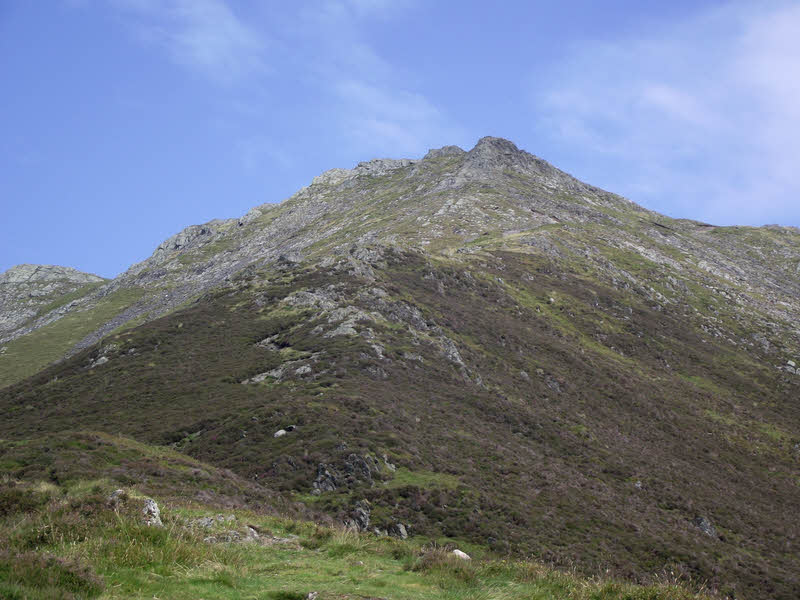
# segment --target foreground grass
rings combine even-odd
[[[451,555],[450,548],[417,540],[400,541],[245,511],[228,512],[206,529],[195,524],[198,518],[216,515],[214,510],[200,506],[162,506],[163,527],[146,527],[141,521],[142,498],[131,492],[113,508],[107,500],[112,487],[104,482],[86,483],[68,488],[47,484],[25,484],[7,480],[0,483],[0,539],[7,540],[0,552],[0,597],[11,599],[152,598],[188,599],[301,599],[316,591],[320,600],[329,598],[456,599],[620,599],[677,600],[697,597],[676,584],[638,586],[612,581],[588,580],[534,563],[481,558],[479,550],[470,562]],[[220,537],[232,531],[245,531],[248,526],[258,532],[258,540],[247,543],[210,543],[202,540],[210,535]]]

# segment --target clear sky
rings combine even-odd
[[[323,0],[317,1],[169,0],[0,0],[0,271],[22,262],[66,265],[110,277],[148,256],[161,241],[189,224],[241,215],[254,205],[283,200],[323,171],[376,157],[421,157],[428,148],[456,144],[468,149],[483,135],[501,136],[586,181],[667,214],[721,224],[800,224],[800,2],[742,2],[582,0],[549,1]]]

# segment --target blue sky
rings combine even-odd
[[[283,200],[323,171],[376,157],[420,157],[430,148],[454,143],[468,149],[483,135],[500,135],[578,177],[671,216],[693,218],[719,224],[800,224],[800,2],[505,1],[492,7],[484,1],[384,0],[257,1],[219,0],[0,0],[0,271],[21,262],[61,264],[112,277],[148,255],[162,240],[188,225],[243,214],[253,205]]]

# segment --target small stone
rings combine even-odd
[[[107,503],[110,507],[115,509],[122,503],[127,499],[127,493],[122,489],[117,489],[109,495],[107,499]]]
[[[396,523],[389,526],[388,530],[388,534],[393,537],[396,537],[402,539],[408,539],[408,533],[406,527],[401,523]]]
[[[458,549],[454,549],[451,553],[451,554],[460,559],[465,560],[471,560],[470,556],[464,552]]]
[[[383,458],[385,464],[388,470],[392,472],[395,472],[397,468],[394,464],[389,461],[387,454],[383,454],[382,458]]]
[[[295,374],[299,376],[311,375],[312,371],[311,367],[307,365],[304,365],[295,370]]]
[[[787,365],[794,368],[795,366],[796,368],[796,363],[794,361],[790,360],[788,360],[787,363]]]
[[[285,436],[287,433],[287,431],[283,429],[280,429],[274,433],[274,438],[277,438]]]
[[[144,502],[144,506],[142,512],[144,516],[144,523],[148,526],[153,526],[162,527],[163,524],[160,518],[160,511],[156,502],[152,499],[146,498]]]
[[[208,529],[213,527],[216,521],[211,517],[202,517],[193,521],[193,524],[199,527]]]
[[[712,537],[716,537],[716,531],[711,522],[708,518],[704,516],[699,515],[694,518],[693,522],[701,531],[707,535]]]

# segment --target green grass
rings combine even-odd
[[[145,292],[138,288],[132,288],[117,291],[103,298],[91,309],[81,312],[73,312],[52,323],[29,334],[6,344],[6,352],[0,356],[0,388],[21,380],[37,372],[49,364],[63,357],[66,352],[85,337],[139,299]]]
[[[413,471],[403,467],[399,467],[394,474],[392,478],[384,483],[384,487],[391,489],[409,486],[413,486],[421,488],[456,488],[459,483],[458,477],[449,474],[420,470]]]
[[[0,594],[3,598],[46,599],[120,598],[221,599],[303,599],[314,590],[320,600],[352,598],[499,600],[521,598],[591,600],[686,600],[700,598],[674,582],[640,586],[598,578],[587,579],[533,562],[478,557],[466,562],[451,555],[452,546],[441,546],[418,539],[402,541],[242,510],[230,512],[236,519],[208,530],[190,526],[195,518],[216,513],[206,508],[160,503],[164,527],[147,527],[140,522],[141,497],[132,492],[114,509],[105,501],[111,487],[93,486],[61,487],[35,485],[6,480],[0,486],[0,507],[7,508],[0,518],[0,537],[8,541],[0,556]],[[227,528],[242,528],[246,524],[257,528],[264,543],[205,543],[202,537]],[[35,495],[33,503],[18,503],[18,496]]]
[[[87,295],[108,282],[106,281],[101,281],[99,282],[89,283],[69,293],[61,295],[51,301],[47,304],[39,308],[36,316],[38,317],[46,314],[55,309],[65,305],[72,301],[77,300]]]

